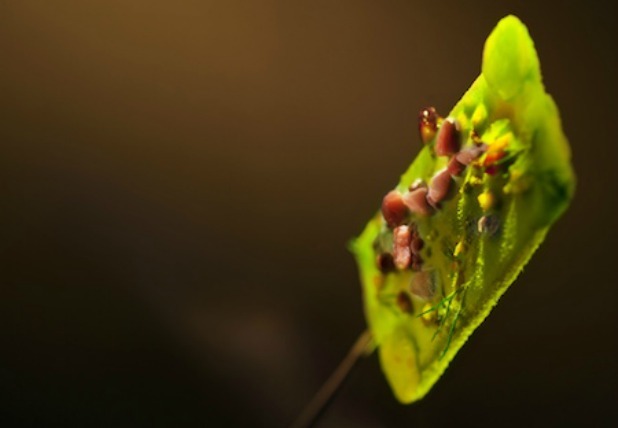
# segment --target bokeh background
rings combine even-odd
[[[356,268],[344,244],[360,230],[420,148],[416,125],[417,110],[429,104],[446,113],[478,74],[483,41],[500,17],[515,12],[529,27],[538,48],[546,84],[561,109],[579,180],[576,199],[519,279],[424,401],[407,407],[395,402],[374,355],[361,363],[323,419],[321,427],[615,426],[618,384],[617,235],[616,13],[594,2],[554,2],[306,1],[4,0],[0,2],[0,424],[4,427],[158,427],[229,426],[280,427],[290,423],[365,327]]]

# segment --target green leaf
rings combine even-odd
[[[453,357],[515,279],[545,237],[550,226],[566,209],[573,195],[576,180],[570,162],[570,149],[562,130],[557,106],[543,87],[537,54],[526,27],[515,16],[507,16],[499,22],[485,43],[481,74],[445,119],[434,117],[429,109],[421,118],[421,136],[426,144],[383,204],[383,209],[371,219],[362,234],[350,244],[359,266],[367,321],[378,348],[382,368],[397,398],[406,404],[423,397],[442,374]]]

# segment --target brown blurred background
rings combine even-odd
[[[446,113],[478,74],[483,41],[500,17],[515,12],[529,27],[539,51],[546,83],[561,109],[579,180],[576,200],[514,286],[423,402],[404,407],[394,400],[374,355],[359,366],[322,422],[322,427],[609,426],[616,422],[618,339],[616,252],[617,238],[616,13],[590,2],[514,2],[470,1],[452,4],[423,1],[156,1],[4,0],[0,10],[0,426],[102,427],[283,426],[291,422],[365,326],[355,265],[344,244],[360,230],[419,149],[416,127],[417,110],[429,104]]]

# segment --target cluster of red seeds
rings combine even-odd
[[[435,294],[437,286],[430,269],[423,269],[423,261],[421,254],[424,244],[413,218],[432,216],[440,208],[443,201],[447,200],[455,194],[456,178],[461,176],[469,165],[473,164],[483,168],[484,172],[493,176],[500,168],[498,162],[504,158],[507,143],[488,146],[482,142],[474,130],[470,133],[471,144],[462,149],[462,134],[460,124],[453,118],[442,119],[432,106],[421,111],[419,115],[419,131],[422,141],[432,149],[436,157],[448,157],[446,167],[435,173],[428,185],[421,180],[416,181],[403,193],[396,190],[391,191],[383,198],[381,212],[387,226],[384,237],[392,234],[392,245],[388,249],[376,245],[378,253],[377,262],[378,267],[383,274],[410,269],[415,272],[408,289],[397,294],[395,303],[403,312],[413,313],[411,294],[424,301],[430,301]],[[500,225],[494,216],[483,215],[477,225],[479,232],[494,234]]]
[[[420,271],[422,266],[422,260],[420,253],[423,243],[415,225],[409,221],[410,214],[421,216],[430,216],[440,207],[440,203],[451,196],[454,182],[453,178],[461,175],[467,166],[485,152],[486,146],[480,143],[461,151],[461,132],[458,122],[451,118],[443,119],[436,113],[435,109],[430,107],[421,111],[419,115],[419,132],[424,143],[428,144],[435,139],[434,151],[437,156],[446,156],[450,157],[447,167],[437,172],[433,177],[428,185],[423,182],[416,182],[403,194],[395,190],[389,192],[383,199],[381,208],[382,214],[388,226],[393,232],[393,244],[392,253],[381,254],[378,258],[378,266],[383,272],[387,272],[395,268],[401,270],[409,268],[416,271]]]

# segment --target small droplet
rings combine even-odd
[[[438,156],[449,156],[458,152],[460,148],[460,130],[458,122],[452,118],[448,118],[443,121],[437,134],[436,139],[435,151]]]
[[[408,210],[403,201],[401,194],[394,190],[388,193],[383,199],[381,208],[382,214],[389,227],[393,228],[401,224],[407,216]]]
[[[402,291],[400,291],[397,296],[396,299],[396,303],[399,308],[401,311],[409,314],[413,312],[413,305],[410,297],[406,292]]]
[[[393,257],[395,266],[399,269],[403,270],[409,267],[411,260],[411,251],[410,247],[411,239],[410,227],[403,225],[395,228],[393,234]]]
[[[499,219],[492,215],[487,215],[481,217],[478,221],[477,225],[477,229],[479,233],[483,233],[492,236],[498,231],[499,225]]]
[[[421,139],[424,144],[428,144],[435,137],[437,129],[437,125],[439,117],[434,107],[429,107],[420,111],[418,119],[419,131]]]
[[[432,214],[433,208],[428,204],[427,199],[428,189],[425,187],[420,187],[416,189],[403,195],[403,199],[404,203],[411,212],[423,216],[427,216]]]

